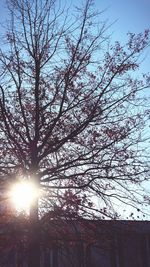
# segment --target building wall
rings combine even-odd
[[[113,228],[110,222],[107,226],[108,228],[110,225],[110,230],[106,233],[100,233],[99,238],[91,243],[87,243],[81,239],[80,242],[73,243],[71,240],[67,242],[62,243],[57,245],[53,251],[53,248],[49,249],[49,253],[51,256],[49,261],[45,260],[45,264],[41,267],[102,267],[150,267],[150,222],[139,222],[129,223],[123,224],[117,224]]]
[[[68,235],[63,236],[57,231],[58,235],[56,239],[54,235],[50,237],[48,235],[47,239],[51,238],[52,242],[55,239],[49,246],[46,239],[43,247],[41,247],[41,267],[150,267],[150,222],[121,222],[103,221],[102,223],[96,222],[97,223],[91,221],[89,226],[84,228],[84,232],[76,221],[75,223],[78,229],[78,233],[73,231],[71,235],[70,225],[68,223]],[[28,267],[27,262],[27,254],[22,253],[19,249],[13,248],[6,256],[4,264],[1,264],[0,267]],[[89,235],[90,229],[94,229],[95,233]],[[63,227],[60,222],[59,228]],[[52,227],[50,232],[53,232]]]

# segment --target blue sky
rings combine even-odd
[[[100,10],[106,9],[105,13],[104,14],[104,18],[108,18],[110,22],[117,20],[115,24],[113,25],[112,30],[114,30],[117,37],[121,37],[122,38],[125,33],[129,31],[134,32],[138,32],[142,31],[146,28],[150,28],[150,0],[127,0],[123,1],[119,0],[95,0],[95,7]],[[0,20],[4,20],[6,16],[6,11],[4,7],[6,6],[6,0],[0,0]],[[79,5],[80,1],[84,2],[84,0],[60,0],[64,3],[72,4],[73,5]]]
[[[128,0],[124,1],[118,0],[95,0],[95,4],[99,9],[103,8],[107,8],[107,10],[105,14],[107,18],[109,18],[111,22],[117,19],[118,19],[115,26],[114,27],[120,33],[125,33],[128,31],[138,32],[143,30],[144,29],[149,27],[150,29],[150,1],[148,0]]]
[[[95,4],[97,9],[107,9],[104,13],[104,17],[108,19],[110,23],[113,22],[115,23],[112,26],[111,30],[113,34],[112,36],[115,40],[124,41],[126,38],[126,33],[129,32],[139,33],[144,31],[144,29],[150,29],[150,0],[128,0],[124,1],[118,0],[95,0]],[[141,67],[143,72],[150,72],[150,48],[148,48],[145,52],[143,56],[144,60]]]
[[[111,29],[113,39],[116,40],[125,41],[126,37],[126,33],[130,31],[131,32],[138,33],[144,31],[144,29],[149,28],[150,28],[150,0],[124,0],[126,1],[120,0],[95,0],[95,5],[96,9],[101,10],[107,9],[106,10],[103,15],[103,19],[108,19],[110,23],[115,22],[112,26]],[[142,65],[142,70],[145,72],[150,72],[149,61],[150,63],[150,48],[145,52],[145,56],[146,58],[144,61]],[[4,22],[7,13],[5,8],[6,4],[6,0],[0,0],[0,22]],[[61,1],[62,3],[66,3],[66,5],[75,5],[79,6],[80,3],[85,1],[83,0],[58,0]]]
[[[146,28],[150,28],[150,0],[127,0],[123,1],[119,0],[95,0],[95,5],[97,9],[101,10],[106,8],[107,9],[104,15],[104,17],[109,19],[111,23],[113,20],[114,22],[117,18],[118,20],[116,23],[113,27],[117,32],[124,34],[128,31],[138,32],[141,31]],[[0,0],[0,19],[2,20],[4,19],[6,15],[5,8],[6,4],[6,0]],[[85,1],[83,0],[60,0],[64,3],[71,3],[77,5],[82,1],[83,2]]]

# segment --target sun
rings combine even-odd
[[[22,212],[28,213],[30,209],[30,207],[38,195],[38,190],[36,186],[32,183],[27,181],[22,181],[24,182],[19,182],[13,185],[10,191],[10,195],[11,201],[13,204],[13,205],[17,211],[18,212]]]

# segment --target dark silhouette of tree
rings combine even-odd
[[[91,218],[115,218],[119,217],[116,207],[119,202],[127,204],[135,208],[139,204],[147,200],[140,187],[141,182],[147,180],[149,176],[149,166],[145,151],[146,136],[141,134],[149,116],[144,97],[143,91],[149,87],[150,78],[145,74],[141,80],[136,78],[134,74],[139,67],[139,56],[148,45],[148,29],[142,34],[128,34],[128,42],[124,46],[117,42],[111,44],[110,37],[107,33],[108,26],[104,23],[97,23],[101,14],[93,10],[93,0],[86,0],[84,6],[76,7],[73,15],[71,17],[69,9],[60,6],[59,2],[51,0],[9,0],[8,4],[10,15],[10,19],[0,51],[0,151],[1,155],[0,168],[0,186],[14,182],[17,178],[30,180],[36,184],[41,193],[41,199],[36,199],[31,208],[30,215],[31,224],[30,257],[30,266],[39,266],[40,249],[39,244],[39,226],[38,221],[39,211],[44,212],[49,209],[59,212],[63,216]],[[100,202],[100,209],[95,203],[97,198]]]

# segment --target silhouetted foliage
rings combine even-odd
[[[16,179],[28,179],[36,183],[41,191],[41,198],[38,207],[38,200],[31,208],[31,220],[35,226],[38,219],[38,209],[42,214],[49,209],[53,211],[57,210],[61,216],[75,218],[81,217],[88,218],[118,218],[119,214],[117,207],[120,202],[135,208],[140,204],[147,201],[146,197],[140,186],[142,181],[147,181],[149,176],[149,164],[146,153],[146,142],[147,136],[142,135],[149,115],[144,96],[144,90],[149,87],[150,79],[148,75],[144,75],[141,79],[136,78],[135,74],[139,67],[139,56],[148,45],[149,30],[136,35],[129,32],[127,44],[122,45],[118,42],[111,43],[111,37],[107,34],[108,24],[97,22],[102,14],[94,11],[92,0],[87,0],[83,6],[75,8],[73,15],[67,8],[61,6],[57,1],[49,0],[42,1],[36,0],[9,0],[8,4],[10,15],[10,19],[0,51],[0,152],[1,156],[0,167],[0,186],[11,184]]]

